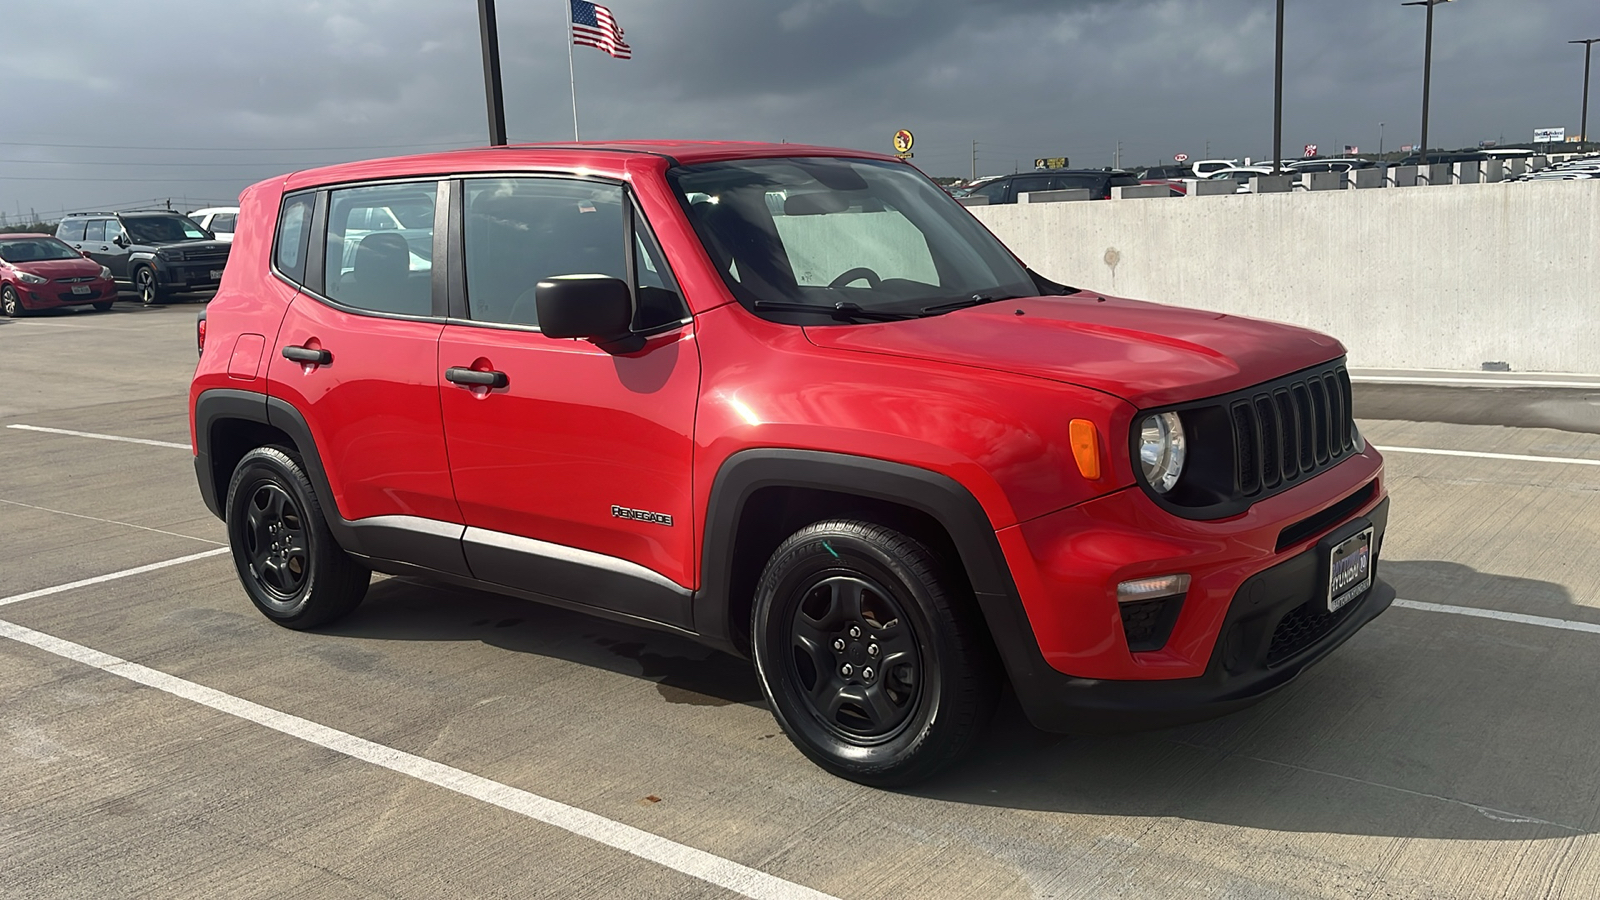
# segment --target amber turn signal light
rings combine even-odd
[[[1096,481],[1101,478],[1101,457],[1097,429],[1093,423],[1084,419],[1073,419],[1070,423],[1070,439],[1074,456],[1080,472],[1087,480]]]

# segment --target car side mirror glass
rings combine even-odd
[[[539,282],[534,290],[539,327],[546,336],[554,338],[579,338],[591,341],[604,350],[615,353],[633,352],[644,346],[644,339],[630,332],[633,315],[631,291],[623,280],[597,274],[555,276]]]

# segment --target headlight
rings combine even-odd
[[[1182,473],[1186,455],[1185,435],[1179,415],[1173,411],[1147,417],[1140,425],[1140,437],[1139,456],[1145,479],[1156,492],[1165,494],[1175,486]]]
[[[99,278],[108,280],[113,278],[113,275],[109,267],[103,266],[101,267]]]
[[[26,284],[38,285],[47,283],[49,279],[38,275],[26,272],[19,272],[19,280]]]

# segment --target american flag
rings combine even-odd
[[[615,58],[631,59],[631,48],[623,38],[623,30],[607,7],[584,0],[570,0],[572,40],[575,45],[595,47]]]

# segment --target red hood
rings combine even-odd
[[[32,261],[10,264],[13,268],[43,277],[54,279],[59,278],[93,276],[98,275],[102,267],[100,263],[81,257],[76,259]]]
[[[1024,374],[1080,385],[1120,397],[1143,409],[1232,392],[1342,356],[1346,351],[1336,339],[1307,329],[1255,319],[1083,293],[1066,297],[1042,297],[994,303],[923,319],[848,327],[813,327],[804,329],[809,340],[820,347],[931,360]]]

